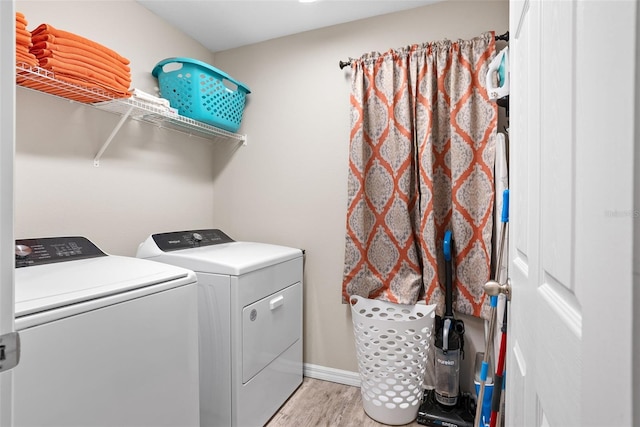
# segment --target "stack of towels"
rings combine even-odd
[[[31,32],[31,40],[33,44],[31,51],[37,59],[41,68],[51,71],[57,80],[106,93],[112,98],[129,98],[131,94],[129,88],[131,82],[130,61],[112,50],[98,43],[67,31],[59,30],[48,24],[42,24]],[[85,94],[80,95],[68,94],[63,96],[83,102],[96,102],[105,100],[99,97],[92,99]],[[36,87],[41,90],[53,92],[44,88]]]
[[[29,51],[32,46],[32,41],[31,34],[27,29],[27,21],[22,13],[16,11],[16,63],[25,65],[28,67],[38,66],[38,61],[35,56]]]

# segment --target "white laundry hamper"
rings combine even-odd
[[[428,351],[431,341],[436,306],[420,304],[412,305],[403,305],[356,296],[352,296],[350,300],[360,378],[363,407],[368,416],[381,423],[391,425],[407,424],[415,420],[423,397],[423,384],[426,372]]]

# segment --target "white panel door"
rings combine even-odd
[[[14,306],[13,285],[14,263],[13,210],[13,166],[15,127],[15,25],[14,2],[2,0],[0,4],[0,335],[13,331],[14,326]],[[12,397],[11,392],[12,372],[8,371],[0,374],[0,426],[10,427],[12,423]]]
[[[635,63],[636,59],[636,1],[554,0],[510,1],[511,100],[510,121],[510,275],[512,282],[506,396],[506,426],[629,426],[632,418],[632,278],[633,224],[636,214],[633,209]]]

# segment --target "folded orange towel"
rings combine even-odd
[[[86,64],[89,68],[93,67],[94,68],[106,71],[107,73],[111,73],[121,78],[130,82],[131,78],[130,72],[119,67],[114,67],[111,63],[102,61],[101,58],[92,56],[90,53],[83,54],[70,53],[46,49],[34,49],[32,48],[30,52],[39,58],[51,58],[77,65],[82,65]]]
[[[27,87],[58,96],[84,103],[94,103],[109,100],[117,96],[111,93],[107,94],[104,90],[100,88],[101,93],[105,95],[88,93],[85,91],[75,91],[68,89],[63,89],[53,86],[49,83],[37,81],[34,81],[31,77],[27,78],[18,74],[16,80],[16,84]],[[69,80],[68,83],[73,83],[80,86],[83,85]]]
[[[61,59],[50,57],[41,57],[36,55],[41,67],[48,69],[52,69],[56,68],[59,70],[64,69],[66,73],[73,73],[100,81],[112,83],[128,89],[131,82],[130,77],[123,78],[113,73],[101,68],[94,67],[82,61],[78,61],[67,59]]]
[[[109,100],[115,98],[127,98],[131,97],[131,91],[123,91],[80,78],[67,75],[63,73],[55,73],[53,77],[56,81],[60,81],[70,84],[65,86],[53,85],[50,77],[45,77],[35,76],[31,74],[27,75],[22,75],[18,72],[16,76],[16,83],[31,88],[81,102],[91,103]]]
[[[36,64],[38,60],[36,57],[28,51],[23,49],[17,48],[16,49],[16,55],[20,55],[24,57],[34,58],[32,59],[36,61]]]
[[[56,38],[61,38],[74,41],[86,45],[103,52],[127,65],[129,64],[129,60],[123,57],[116,52],[96,42],[73,33],[57,29],[48,24],[41,24],[31,32],[32,36],[44,34],[47,35],[52,35]]]
[[[28,30],[24,29],[23,29],[16,27],[16,34],[19,34],[24,36],[27,37],[31,38],[31,34]]]
[[[17,70],[16,82],[21,85],[85,103],[93,103],[115,98],[127,98],[131,96],[129,89],[131,80],[129,60],[103,45],[70,32],[59,30],[48,24],[42,24],[30,33],[26,28],[27,22],[22,14],[16,12],[16,61],[29,65],[37,65],[53,73],[51,77],[40,77]],[[52,79],[67,83],[71,87],[52,86]]]
[[[126,92],[129,88],[129,84],[123,84],[115,79],[93,71],[81,66],[77,66],[58,61],[52,58],[39,59],[40,67],[53,71],[57,78],[61,74],[85,81],[92,82],[116,91]]]
[[[30,51],[29,47],[24,45],[18,44],[16,44],[16,52],[20,51],[21,52],[28,54],[30,54],[35,57]]]
[[[23,13],[19,12],[16,12],[16,24],[21,23],[19,24],[23,24],[25,27],[29,24],[28,23]]]
[[[26,46],[31,47],[32,45],[31,37],[26,36],[16,33],[16,44],[20,44]]]
[[[29,53],[30,52],[25,52],[16,50],[16,63],[23,63],[29,66],[30,67],[34,67],[39,65],[39,63],[35,56]]]
[[[85,54],[88,52],[105,62],[109,62],[115,66],[121,67],[129,71],[128,60],[126,63],[114,58],[103,51],[92,47],[92,46],[78,42],[74,40],[57,37],[49,34],[42,34],[40,35],[32,35],[32,41],[34,48],[38,48],[56,50],[67,52],[82,52]]]
[[[59,85],[52,85],[49,79],[41,76],[23,72],[19,68],[16,71],[16,84],[59,96],[61,96],[81,102],[92,102],[96,98],[90,92],[88,97],[85,91],[77,90],[64,89]],[[102,99],[108,99],[108,96],[103,96]]]
[[[113,71],[118,70],[118,74],[121,75],[130,76],[130,69],[128,65],[124,65],[119,61],[107,56],[99,51],[88,47],[62,45],[58,43],[61,39],[57,39],[57,42],[49,42],[42,41],[34,42],[33,46],[30,50],[37,55],[46,56],[50,51],[52,57],[56,58],[58,57],[58,53],[69,54],[86,57],[92,59],[87,63],[99,63],[103,64],[102,68],[113,70]],[[59,57],[64,59],[64,56]]]
[[[38,41],[33,43],[32,51],[37,51],[42,50],[46,52],[50,52],[55,57],[58,53],[66,55],[71,55],[85,57],[91,57],[91,59],[119,70],[130,76],[130,67],[105,55],[98,51],[85,48],[86,47],[69,46],[58,43],[45,41]]]
[[[55,75],[55,78],[64,81],[84,87],[92,88],[100,90],[104,92],[108,92],[112,97],[117,98],[127,98],[131,96],[131,92],[127,89],[128,90],[121,90],[117,88],[110,87],[109,85],[104,85],[99,82],[94,82],[61,73]]]
[[[85,62],[59,59],[51,57],[37,57],[41,67],[47,69],[52,69],[57,68],[59,72],[64,69],[64,72],[69,74],[74,73],[80,76],[95,79],[103,82],[121,86],[128,89],[131,82],[131,78],[122,78],[109,71],[91,66]]]

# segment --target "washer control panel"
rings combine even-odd
[[[103,252],[94,244],[84,237],[75,236],[73,237],[58,237],[26,239],[18,239],[15,243],[15,266],[16,268],[61,262],[98,257],[107,255]]]
[[[227,243],[235,241],[218,229],[206,229],[204,230],[196,230],[173,232],[154,234],[152,236],[153,240],[160,249],[165,252],[204,246],[208,246]]]

